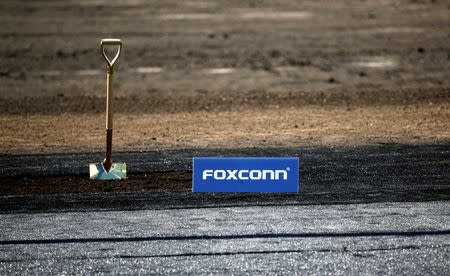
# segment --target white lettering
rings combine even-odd
[[[247,170],[240,170],[238,174],[239,179],[244,180],[248,180],[248,176],[244,177],[243,175],[244,171],[246,173],[250,172]]]
[[[283,176],[283,180],[286,180],[287,178],[287,171],[285,170],[276,170],[275,173],[276,176],[275,177],[276,181],[277,180],[281,179],[279,177],[282,172]]]
[[[228,177],[225,179],[229,180],[232,179],[237,180],[236,174],[238,170],[232,170],[234,171],[228,170],[227,169]]]
[[[216,180],[259,180],[263,179],[264,180],[268,179],[271,180],[287,180],[288,176],[287,170],[250,170],[252,171],[246,170],[204,170],[202,174],[202,179],[205,180],[209,177],[213,177]]]
[[[223,170],[215,170],[214,173],[214,179],[221,180],[225,179],[226,177],[226,172]],[[221,174],[219,177],[219,173]]]
[[[212,175],[213,170],[204,170],[203,172],[202,179],[205,180],[207,180],[205,179],[209,176],[213,176]]]
[[[251,177],[249,178],[253,180],[257,180],[261,179],[261,174],[262,174],[260,170],[251,170],[249,176]]]
[[[274,171],[272,170],[263,170],[263,175],[262,177],[265,181],[267,178],[267,174],[269,174],[269,179],[272,179],[270,180],[274,179]]]

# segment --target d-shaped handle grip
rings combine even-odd
[[[115,63],[120,55],[122,47],[122,43],[120,39],[102,39],[100,44],[102,53],[104,57],[108,64],[108,68],[112,69]],[[107,56],[105,52],[104,45],[118,45],[119,47],[115,56],[110,62],[110,60]],[[112,71],[112,70],[109,71],[113,72]]]

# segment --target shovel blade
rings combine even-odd
[[[89,165],[90,175],[90,179],[108,180],[119,179],[126,179],[126,164],[124,163],[113,163],[109,172],[107,172],[104,168],[102,163],[92,163]]]

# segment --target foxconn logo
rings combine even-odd
[[[287,168],[286,170],[228,170],[203,170],[202,177],[203,180],[207,180],[209,176],[216,180],[268,180],[266,179],[273,180],[287,180],[288,176],[288,172],[291,168]]]
[[[193,192],[298,192],[298,185],[299,173],[298,158],[257,158],[253,157],[245,158],[194,158],[193,163]]]

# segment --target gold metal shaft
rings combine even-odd
[[[104,161],[102,162],[104,169],[108,172],[110,171],[112,163],[111,154],[112,156],[112,129],[107,129],[106,132],[106,157]]]
[[[118,39],[103,39],[101,42],[101,50],[104,57],[107,62],[107,91],[106,114],[106,158],[102,163],[105,170],[109,172],[113,163],[111,158],[112,152],[112,143],[113,121],[113,105],[114,98],[113,81],[114,65],[118,58],[121,52],[122,46],[122,42]],[[105,52],[104,45],[118,45],[119,47],[115,56],[111,62]]]

